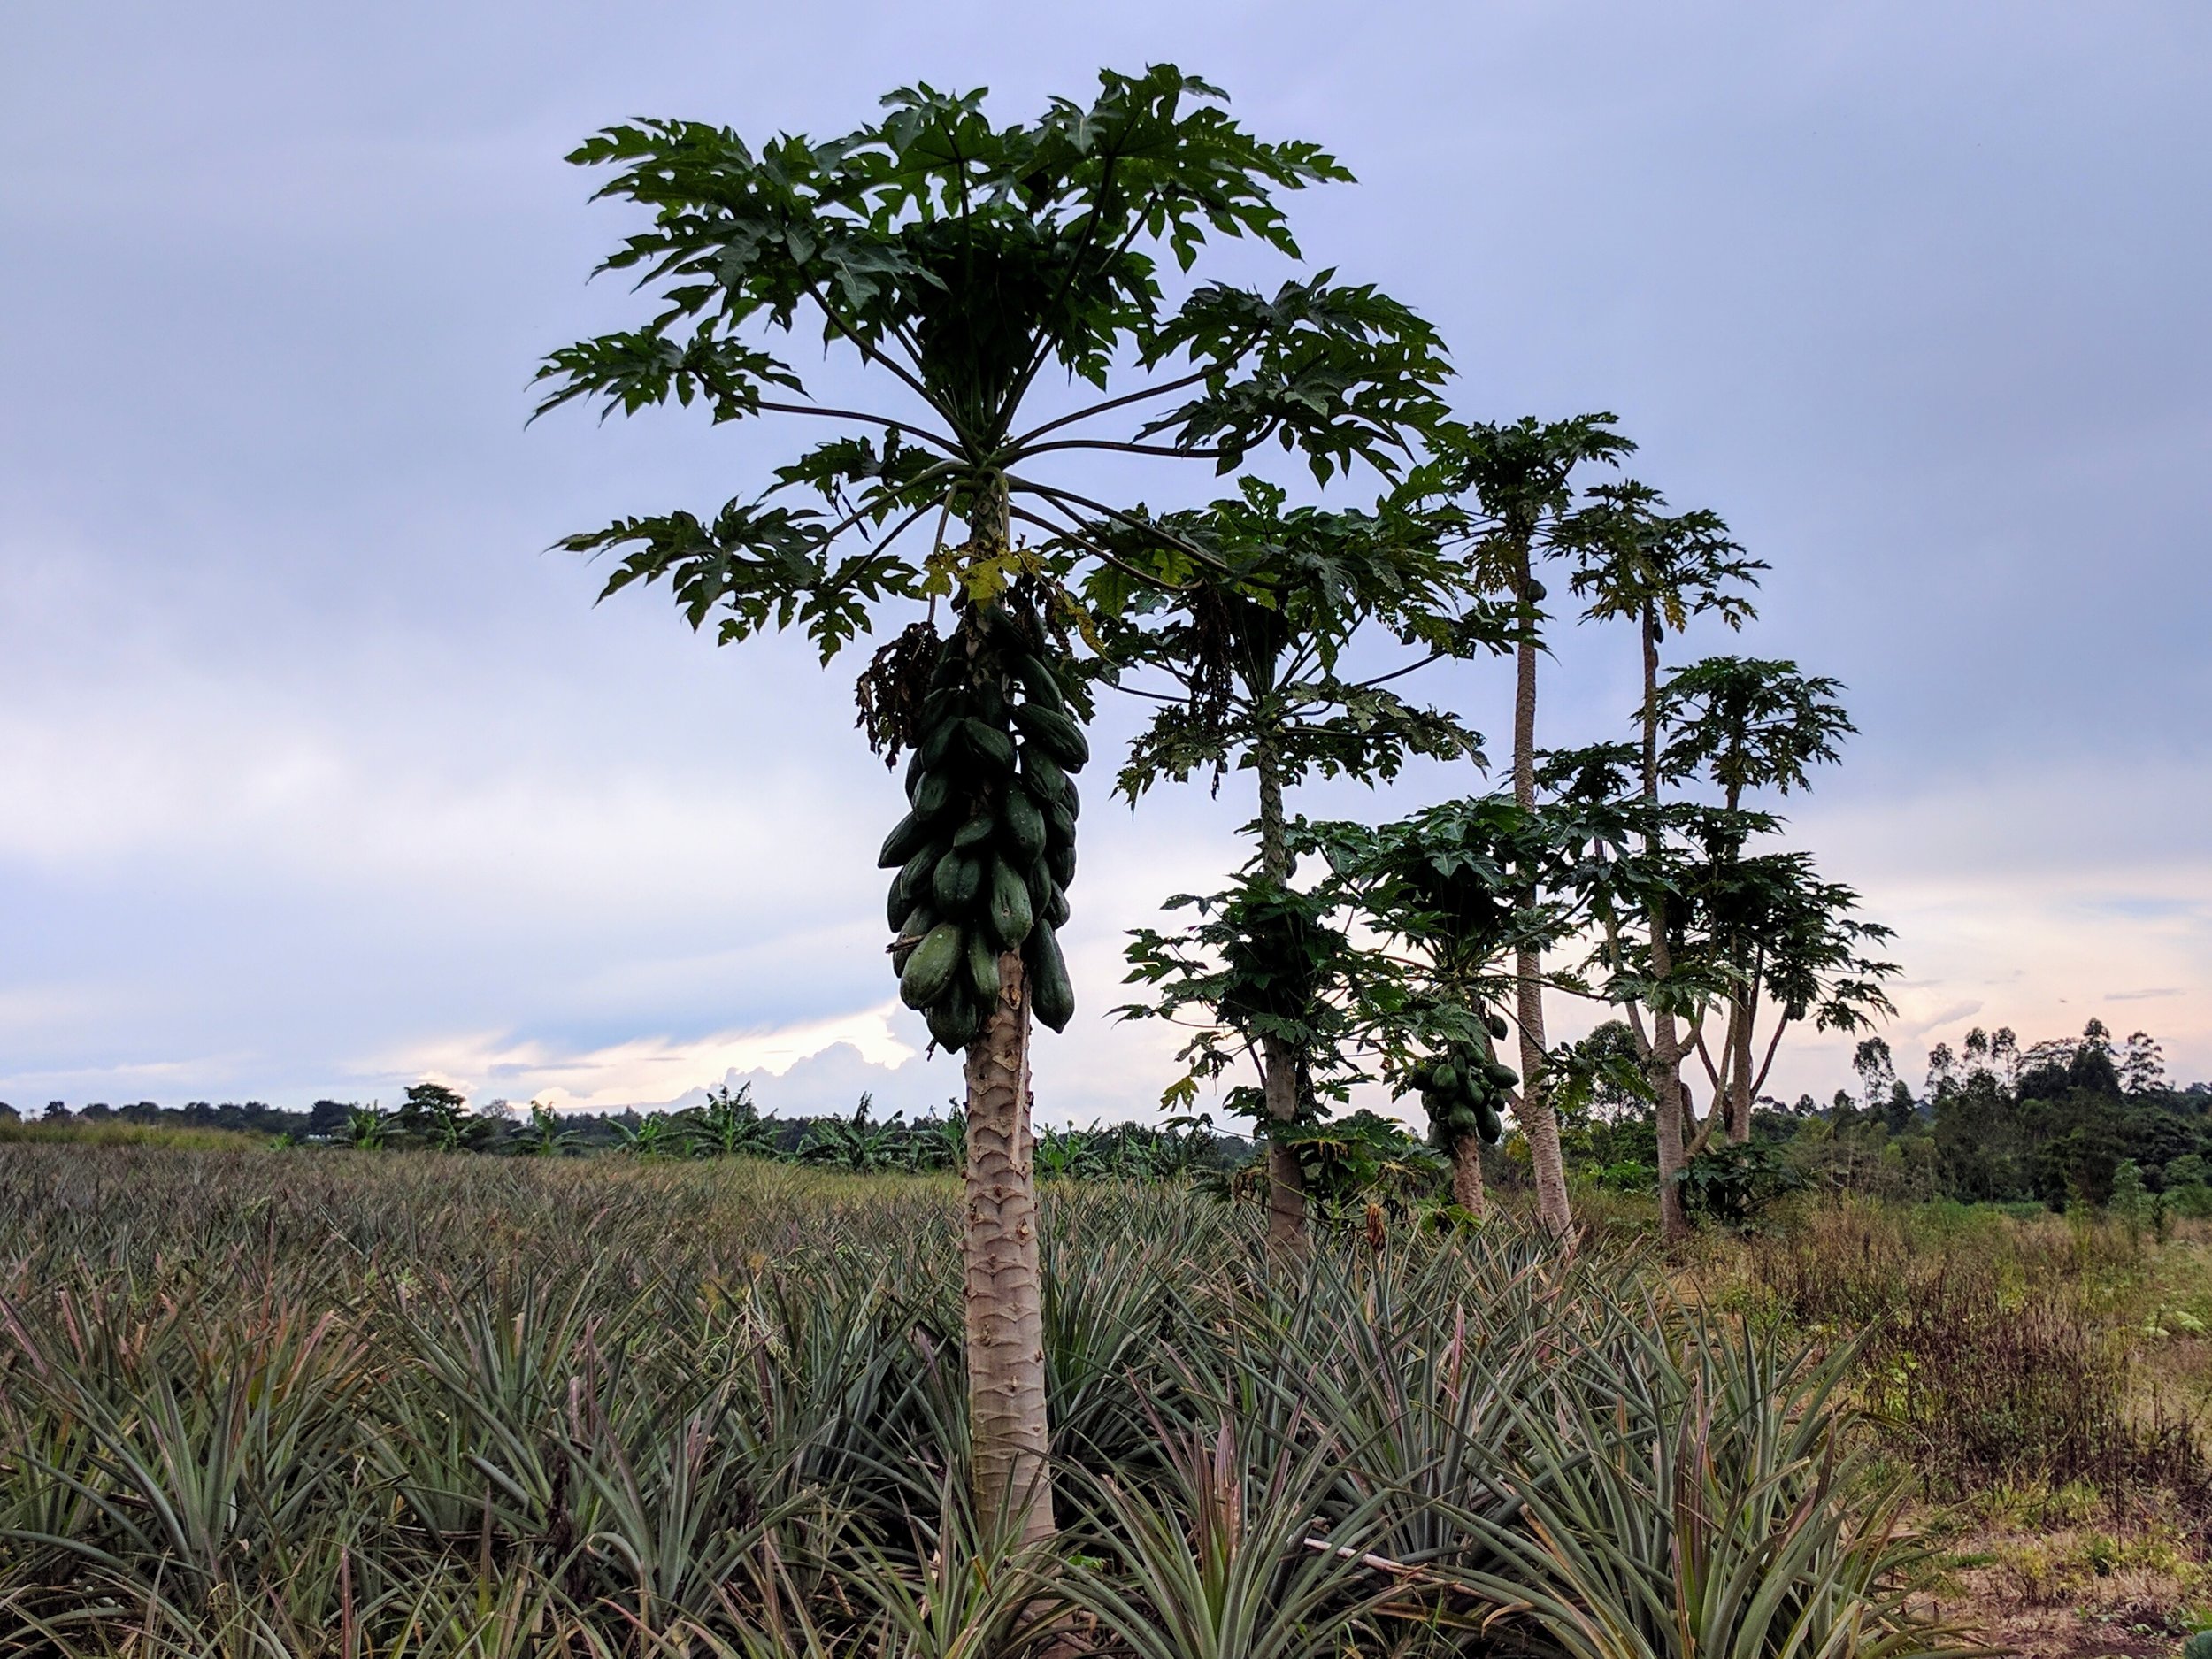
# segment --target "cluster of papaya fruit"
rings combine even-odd
[[[1516,1072],[1472,1044],[1453,1044],[1412,1070],[1408,1079],[1418,1091],[1429,1119],[1432,1144],[1447,1152],[1468,1135],[1479,1135],[1485,1142],[1495,1144],[1502,1134],[1502,1109],[1508,1094],[1519,1081]],[[1504,1035],[1503,1020],[1490,1017],[1494,1037]]]
[[[1066,892],[1076,866],[1075,828],[1080,803],[1071,777],[1088,759],[1088,745],[1054,675],[1016,621],[1001,611],[975,612],[942,646],[918,719],[917,745],[905,778],[910,809],[882,845],[879,867],[897,870],[889,891],[887,917],[896,935],[890,950],[903,1002],[923,1014],[934,1041],[945,1049],[964,1048],[974,1041],[1001,998],[1002,956],[1020,952],[1034,1017],[1055,1031],[1063,1030],[1074,1012],[1073,992],[1056,933],[1070,915]]]

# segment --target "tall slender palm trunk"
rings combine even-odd
[[[972,1487],[979,1517],[1018,1517],[1024,1541],[1041,1541],[1054,1535],[1042,1307],[1043,1273],[1033,1156],[1030,1053],[1033,1020],[1024,959],[1018,949],[1000,956],[998,1002],[965,1055],[966,1127],[964,1309],[970,1415]],[[974,529],[1002,550],[1010,528],[1002,492],[995,512],[985,512]]]
[[[1267,1155],[1268,1249],[1279,1259],[1302,1261],[1310,1247],[1303,1174],[1294,1151],[1277,1135],[1270,1135]],[[1270,880],[1286,883],[1290,874],[1282,785],[1276,744],[1264,734],[1255,746],[1254,757],[1258,782],[1262,870]],[[1271,1126],[1294,1124],[1300,1108],[1296,1055],[1279,1039],[1266,1036],[1261,1042],[1263,1103]]]
[[[1653,1034],[1647,1064],[1655,1092],[1660,1207],[1663,1235],[1671,1242],[1686,1237],[1690,1232],[1678,1176],[1686,1164],[1687,1106],[1681,1080],[1683,1046],[1674,1014],[1669,1008],[1653,1010]],[[1641,612],[1643,680],[1642,727],[1642,793],[1647,808],[1656,809],[1659,798],[1657,749],[1659,657],[1655,607],[1647,600]],[[1663,980],[1671,971],[1671,954],[1663,902],[1654,901],[1648,914],[1653,974]],[[1647,852],[1655,859],[1659,850],[1659,832],[1655,826],[1647,830]]]
[[[1562,1241],[1571,1241],[1572,1224],[1557,1122],[1548,1099],[1543,1071],[1547,1044],[1542,999],[1540,953],[1525,949],[1517,954],[1517,1006],[1522,1081],[1514,1110],[1528,1142],[1540,1220]],[[1533,810],[1538,647],[1533,638],[1524,638],[1517,646],[1514,744],[1514,791],[1516,802],[1525,810]],[[1525,548],[1519,557],[1518,592],[1525,611],[1532,609],[1528,597],[1531,573]]]

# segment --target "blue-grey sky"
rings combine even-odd
[[[583,278],[628,222],[559,157],[595,126],[638,113],[705,117],[751,133],[846,131],[895,84],[987,85],[1008,113],[1089,90],[1095,68],[1170,59],[1225,85],[1256,130],[1324,142],[1362,178],[1296,203],[1309,257],[1385,285],[1442,326],[1471,419],[1613,409],[1642,447],[1633,469],[1679,504],[1716,507],[1771,569],[1749,647],[1846,680],[1862,732],[1791,829],[1900,931],[1900,1066],[1970,1024],[2152,1030],[2181,1075],[2212,1075],[2212,675],[2203,641],[2212,603],[2212,12],[2193,0],[2112,4],[130,4],[25,0],[0,29],[0,1100],[385,1097],[426,1072],[487,1094],[643,1102],[751,1070],[769,1106],[941,1101],[958,1081],[888,997],[874,851],[898,794],[852,733],[849,668],[822,673],[796,641],[716,651],[652,594],[593,607],[594,574],[547,544],[623,511],[710,506],[757,486],[772,446],[687,416],[525,422],[527,375],[542,352],[633,313],[618,288]],[[1247,803],[1233,781],[1218,803],[1197,791],[1089,814],[1070,941],[1084,1012],[1040,1054],[1039,1105],[1053,1119],[1143,1110],[1171,1073],[1158,1034],[1111,1025],[1121,932],[1226,867]],[[1589,633],[1547,664],[1546,741],[1615,731],[1632,699],[1630,641]],[[1809,1037],[1786,1048],[1776,1092],[1833,1089],[1848,1046]],[[1486,732],[1506,726],[1501,675],[1471,670],[1428,687]],[[1408,803],[1477,783],[1431,770],[1400,792]]]

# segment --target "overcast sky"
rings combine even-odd
[[[852,730],[850,674],[786,641],[717,651],[653,592],[593,607],[594,573],[548,543],[623,512],[710,507],[757,486],[771,447],[692,417],[526,421],[528,375],[543,352],[635,312],[588,268],[631,224],[559,157],[598,125],[650,113],[826,135],[858,125],[895,85],[987,86],[1007,118],[1090,90],[1096,67],[1171,60],[1225,86],[1254,129],[1325,142],[1362,179],[1296,201],[1309,258],[1384,285],[1443,327],[1470,419],[1614,410],[1642,447],[1633,470],[1679,504],[1715,507],[1771,570],[1747,648],[1844,679],[1862,732],[1790,828],[1898,931],[1901,1071],[1976,1022],[2047,1037],[2095,1018],[2159,1036],[2177,1074],[2212,1076],[2212,672],[2204,646],[2212,599],[2212,8],[2170,4],[144,4],[19,0],[0,19],[0,1098],[14,1102],[392,1097],[424,1074],[509,1098],[648,1102],[749,1071],[769,1108],[941,1102],[959,1082],[889,995],[874,849],[902,803]],[[1039,1050],[1039,1110],[1051,1121],[1144,1111],[1172,1073],[1157,1034],[1113,1025],[1121,933],[1233,863],[1240,784],[1112,811],[1093,786],[1069,940],[1082,1013]],[[1633,641],[1590,633],[1546,664],[1545,741],[1615,734],[1632,698]],[[1847,1045],[1807,1036],[1785,1048],[1773,1092],[1827,1094],[1847,1079]],[[1509,729],[1500,674],[1472,670],[1427,685],[1486,732]],[[1308,809],[1388,810],[1482,784],[1431,768],[1388,799],[1309,795]]]

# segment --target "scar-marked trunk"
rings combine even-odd
[[[1556,1238],[1571,1245],[1572,1224],[1557,1122],[1547,1096],[1543,1074],[1546,1041],[1540,953],[1527,949],[1516,954],[1517,1004],[1522,1081],[1514,1110],[1528,1143],[1540,1219]],[[1538,645],[1533,639],[1524,639],[1517,648],[1514,749],[1514,792],[1517,803],[1524,811],[1533,810]],[[1531,577],[1525,549],[1519,573],[1519,596],[1528,605]]]
[[[1029,1113],[1029,1041],[1032,1026],[1022,956],[1015,950],[1000,957],[1000,999],[979,1037],[966,1051],[967,1133],[964,1304],[974,1495],[979,1515],[1019,1514],[1024,1541],[1037,1542],[1054,1534],[1045,1379],[1041,1263]]]

